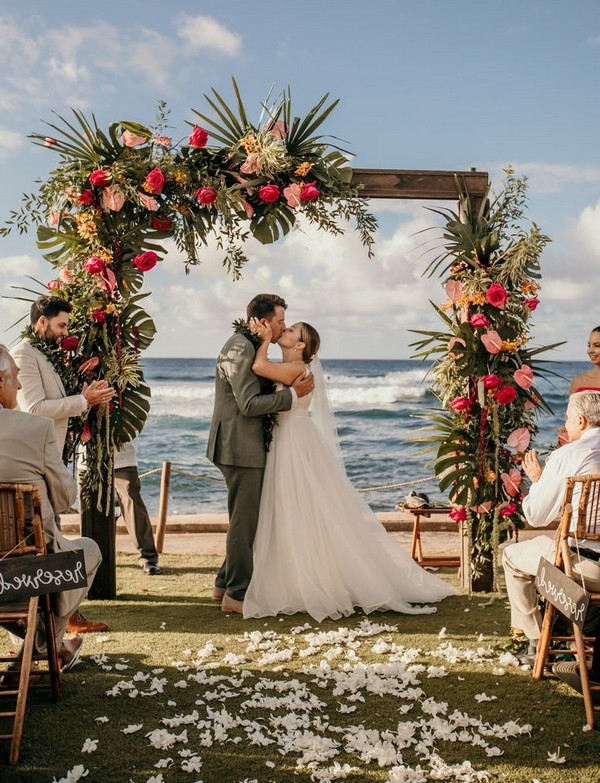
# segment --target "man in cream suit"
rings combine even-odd
[[[75,484],[61,459],[54,433],[54,425],[51,420],[17,410],[17,393],[20,387],[18,368],[5,346],[0,346],[0,482],[36,484],[40,489],[43,527],[48,550],[54,552],[76,549],[83,550],[88,582],[87,588],[71,590],[57,594],[54,606],[56,627],[56,641],[63,667],[69,669],[78,656],[83,637],[63,641],[68,621],[87,593],[101,560],[100,547],[90,538],[67,539],[60,532],[55,521],[59,514],[67,509],[75,496]],[[36,638],[36,648],[41,652],[46,649],[44,630],[40,626]]]
[[[230,337],[222,349],[217,361],[215,384],[215,403],[206,456],[222,473],[227,484],[229,521],[225,560],[215,580],[213,599],[221,602],[222,611],[243,612],[243,600],[252,575],[253,560],[252,549],[256,531],[266,456],[263,435],[263,417],[267,414],[291,409],[296,399],[309,393],[313,387],[313,376],[297,380],[291,388],[268,394],[261,393],[260,379],[251,371],[256,350],[253,344],[244,334],[236,333]],[[276,343],[285,328],[285,301],[275,294],[259,294],[247,306],[247,318],[255,317],[264,322],[269,322],[272,330],[272,343]]]
[[[114,395],[114,391],[105,380],[96,380],[83,385],[81,394],[67,395],[62,380],[48,358],[24,338],[11,352],[19,370],[20,389],[17,398],[19,408],[23,411],[53,419],[57,446],[62,456],[67,435],[69,418],[84,415],[90,407],[108,402]],[[35,333],[50,346],[58,346],[64,337],[68,336],[69,315],[72,309],[68,302],[57,297],[42,295],[32,304],[30,313],[31,325]],[[91,621],[77,611],[69,621],[68,630],[74,633],[99,632],[108,630],[107,623]]]
[[[114,395],[114,391],[105,380],[97,380],[83,386],[82,393],[67,396],[61,379],[49,360],[25,338],[11,352],[20,371],[21,390],[18,395],[18,403],[21,410],[54,419],[56,438],[61,454],[67,437],[68,423],[70,417],[81,416],[91,407],[108,402]],[[57,346],[68,333],[69,315],[72,309],[69,303],[57,297],[41,295],[31,307],[31,325],[36,334],[51,346]]]

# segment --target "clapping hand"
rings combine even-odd
[[[251,332],[259,337],[262,342],[270,342],[272,337],[272,331],[270,323],[267,321],[262,321],[255,317],[249,319],[249,327]]]
[[[542,475],[543,469],[536,450],[533,449],[526,452],[524,456],[522,466],[524,471],[533,484],[537,482]]]
[[[106,380],[95,380],[89,384],[85,383],[81,394],[85,397],[89,408],[111,401],[116,391],[110,386],[108,384]]]

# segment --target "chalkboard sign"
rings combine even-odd
[[[538,592],[569,620],[581,628],[583,627],[589,603],[590,596],[580,585],[551,563],[545,559],[541,558],[536,576],[535,585]]]
[[[87,584],[87,578],[83,550],[69,550],[60,553],[6,558],[0,561],[0,603],[14,602],[15,600],[36,595],[50,594],[83,587]]]

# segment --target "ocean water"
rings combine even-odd
[[[407,482],[432,476],[427,455],[418,454],[420,446],[411,441],[437,402],[428,391],[427,366],[412,360],[325,360],[322,365],[328,381],[329,398],[334,411],[347,472],[357,490]],[[140,437],[138,452],[140,474],[160,467],[165,460],[172,463],[172,471],[168,510],[170,514],[226,512],[226,492],[220,472],[204,457],[213,407],[215,359],[145,359],[145,376],[152,390],[152,405],[148,420]],[[541,380],[537,385],[554,411],[553,415],[542,413],[537,421],[540,431],[535,444],[542,454],[553,444],[564,418],[569,383],[573,376],[587,368],[588,363],[560,362],[546,365],[556,374]],[[391,511],[411,488],[426,492],[431,500],[442,501],[436,482],[432,480],[419,486],[367,492],[364,496],[374,511]],[[154,474],[142,479],[143,494],[151,514],[157,514],[160,493],[160,474]]]

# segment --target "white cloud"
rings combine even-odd
[[[585,249],[592,254],[596,262],[600,262],[600,201],[594,205],[586,208],[579,217],[573,234]]]
[[[600,184],[600,167],[588,165],[556,164],[532,161],[510,162],[517,176],[527,176],[530,194],[547,194],[558,193],[575,184]],[[506,163],[501,164],[494,162],[488,166],[492,181],[504,181],[504,170]]]
[[[236,57],[241,53],[242,39],[240,35],[229,30],[213,18],[209,16],[192,16],[181,14],[176,18],[176,27],[178,36],[183,40],[190,52],[207,51],[230,57]]]
[[[0,127],[0,157],[3,157],[12,152],[21,146],[22,146],[24,140],[21,134],[4,128]]]

